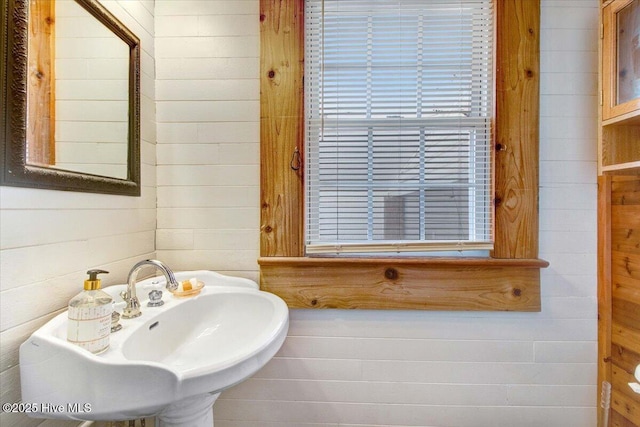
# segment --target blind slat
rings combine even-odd
[[[306,164],[307,218],[306,253],[387,252],[491,249],[492,234],[491,124],[493,81],[493,21],[492,0],[305,0],[305,99],[307,159]]]

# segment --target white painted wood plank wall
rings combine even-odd
[[[257,280],[259,212],[259,36],[258,1],[226,1],[156,0],[157,111],[158,131],[158,221],[157,240],[158,256],[178,269],[206,268]]]
[[[373,426],[570,426],[595,426],[596,378],[596,162],[597,0],[542,0],[541,82],[540,255],[552,263],[542,274],[543,312],[536,314],[512,313],[507,314],[349,311],[292,311],[290,335],[276,358],[249,381],[223,393],[214,410],[216,427]],[[252,278],[257,278],[258,232],[259,25],[257,0],[221,1],[156,0],[156,33],[158,69],[158,255],[186,268],[213,268]]]
[[[292,310],[290,336],[276,358],[249,381],[223,393],[215,408],[216,427],[439,426],[595,426],[596,378],[596,144],[597,0],[542,0],[540,255],[552,263],[542,274],[543,311],[539,313],[460,313]],[[134,260],[156,254],[176,269],[206,268],[257,279],[259,204],[259,53],[258,0],[156,0],[154,13],[153,1],[105,1],[122,9],[122,19],[143,37],[143,197],[139,199],[0,187],[2,230],[0,260],[2,402],[17,400],[17,345],[55,313],[77,292],[87,268],[98,266],[114,271],[105,283],[121,282]],[[38,421],[2,414],[0,424],[35,426]]]
[[[123,283],[131,266],[139,260],[155,256],[156,202],[156,151],[154,33],[154,5],[152,0],[101,0],[103,4],[141,39],[142,52],[141,87],[141,124],[142,194],[141,198],[6,187],[0,187],[0,397],[2,403],[20,401],[18,347],[32,332],[66,307],[69,300],[82,289],[86,270],[99,267],[111,272],[103,278],[103,285]],[[0,413],[0,426],[76,426],[78,422],[59,422],[30,419],[24,415]]]

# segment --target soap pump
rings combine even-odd
[[[96,275],[108,273],[107,271],[96,269],[87,271],[89,278],[84,281],[84,290],[69,301],[68,309],[68,319],[67,340],[72,343],[97,354],[108,349],[113,305],[113,298],[101,289],[100,279]]]

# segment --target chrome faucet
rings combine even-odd
[[[166,288],[170,291],[176,290],[179,286],[171,269],[159,260],[144,260],[135,264],[128,275],[127,290],[120,294],[126,303],[126,306],[123,311],[122,318],[129,319],[137,317],[141,315],[140,304],[136,294],[136,283],[138,272],[143,268],[147,266],[152,266],[160,270],[166,278]]]

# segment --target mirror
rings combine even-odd
[[[133,34],[96,0],[9,0],[7,7],[2,9],[2,63],[0,70],[3,97],[1,166],[0,183],[7,185],[140,196],[139,118],[140,114],[140,55],[138,38]]]

